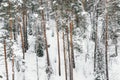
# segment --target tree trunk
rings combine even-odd
[[[106,27],[105,31],[106,29],[105,34],[105,39],[106,37],[105,46],[105,58],[106,70],[106,80],[109,80],[109,76],[108,67],[108,12],[106,12],[105,18],[106,26],[104,27]],[[105,2],[105,11],[107,11],[107,0]]]
[[[72,67],[71,63],[71,59],[70,50],[69,37],[68,26],[66,28],[67,38],[67,42],[68,52],[69,64],[69,70],[70,80],[73,80],[73,75],[71,74],[72,72],[71,65]]]
[[[8,71],[8,66],[7,61],[6,48],[6,40],[4,38],[4,55],[5,63],[6,75],[6,80],[9,80]]]
[[[65,46],[65,42],[64,31],[63,32],[63,50],[64,56],[64,60],[65,72],[65,80],[67,80],[67,66],[66,57],[66,53],[65,48],[66,50]]]
[[[57,40],[58,52],[58,64],[59,76],[61,76],[61,67],[60,62],[61,64],[60,59],[60,50],[59,37],[58,26],[58,22],[56,17],[56,28]]]
[[[71,55],[72,59],[71,57],[72,60],[73,68],[75,68],[75,61],[74,56],[73,43],[73,35],[72,37],[73,33],[72,34],[73,30],[73,20],[70,24],[70,39],[71,51]]]
[[[23,18],[22,16],[23,20],[23,30],[24,42],[24,50],[26,53],[26,29],[25,16],[25,11],[23,11]]]
[[[36,53],[36,61],[37,73],[37,80],[39,80],[39,70],[38,61],[38,57]]]
[[[14,38],[13,37],[12,34],[12,20],[9,20],[10,32],[10,39]]]
[[[20,28],[20,32],[22,45],[22,49],[23,55],[23,59],[25,59],[25,55],[24,44],[23,34],[21,24],[19,24]]]
[[[96,6],[94,6],[93,17],[94,15],[93,22],[93,27],[95,27],[95,42],[94,55],[94,71],[96,71],[96,65],[97,61],[96,63],[97,56],[97,52],[98,42],[98,22],[97,24],[98,18],[98,14],[96,10]]]
[[[47,61],[47,65],[50,66],[50,62],[49,58],[48,47],[47,39],[46,32],[46,25],[44,17],[44,11],[42,9],[42,21],[44,30],[44,34],[45,44],[46,49]]]
[[[72,27],[70,22],[70,45],[71,49],[70,58],[70,63],[69,61],[70,67],[70,80],[73,80],[73,60],[72,47],[72,34],[71,33],[72,29],[71,31]]]
[[[11,49],[12,51],[12,80],[14,80],[14,56],[13,49]],[[10,38],[11,43],[12,41],[11,42],[12,38],[12,20],[10,20],[10,25],[11,33],[10,36],[11,34]]]
[[[117,51],[118,47],[117,49],[117,42],[115,45],[115,55],[118,56],[118,49]]]
[[[106,36],[105,49],[105,58],[106,70],[106,79],[109,80],[108,65],[108,51],[107,53],[108,49],[108,13],[106,13],[106,31],[105,35],[106,33],[105,37]]]
[[[12,48],[12,80],[14,80],[14,53]]]

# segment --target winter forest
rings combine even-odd
[[[0,80],[120,80],[120,53],[119,55],[120,49],[120,0],[0,0]]]

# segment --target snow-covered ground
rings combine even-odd
[[[17,42],[15,42],[13,46],[14,54],[16,55],[15,60],[15,80],[38,80],[37,77],[38,79],[37,73],[39,76],[39,80],[48,80],[48,76],[46,73],[47,64],[46,63],[46,54],[45,52],[43,57],[36,57],[35,49],[35,37],[31,35],[28,36],[29,45],[29,49],[25,54],[25,61],[23,60],[22,60],[22,56],[21,39],[19,35],[18,38]],[[93,42],[89,40],[91,31],[90,24],[89,24],[89,28],[87,34],[86,32],[88,38],[85,39],[80,42],[79,42],[82,46],[83,44],[83,53],[75,53],[75,61],[76,67],[73,71],[73,74],[74,80],[94,80],[93,63],[93,56],[94,44]],[[47,39],[48,43],[50,46],[48,50],[49,50],[49,54],[51,67],[52,69],[52,73],[49,80],[65,80],[64,63],[63,45],[62,33],[60,31],[60,45],[61,69],[61,76],[58,75],[58,61],[57,56],[58,58],[57,47],[57,39],[56,28],[56,24],[54,20],[51,20],[47,22],[47,28],[51,28],[47,30]],[[120,56],[119,56],[115,58],[109,58],[109,74],[110,80],[120,80],[120,69],[119,71],[120,63]],[[0,80],[6,80],[5,77],[6,73],[5,72],[5,67],[4,58],[3,53],[4,55],[3,49],[3,45],[4,44],[0,43],[0,76],[1,76],[4,78],[0,78]],[[9,80],[12,80],[12,67],[11,69],[12,64],[11,63],[13,62],[8,59],[9,76]],[[16,68],[17,66],[19,65],[21,70],[19,71],[18,72]],[[36,63],[38,60],[38,69],[36,65]],[[68,74],[68,80],[69,78],[69,70],[67,70]],[[19,60],[21,60],[21,62],[18,63],[16,62]],[[54,36],[52,36],[52,35],[54,31]],[[24,61],[25,63],[26,64],[22,63],[22,62]],[[120,50],[118,50],[118,54],[120,51]],[[87,55],[87,59],[86,61],[86,57]],[[0,24],[0,25],[4,25],[2,24]],[[23,64],[25,65],[23,66],[22,64]],[[89,22],[89,20],[87,21]]]

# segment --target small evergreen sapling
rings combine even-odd
[[[43,55],[43,48],[41,44],[39,43],[37,51],[37,56],[39,57],[43,57],[44,53]]]

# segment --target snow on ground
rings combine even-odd
[[[46,62],[46,52],[43,57],[36,57],[35,50],[34,52],[35,42],[35,37],[29,35],[28,39],[29,43],[29,50],[25,53],[26,57],[25,56],[25,61],[24,60],[20,61],[19,65],[20,65],[21,70],[18,72],[16,68],[15,70],[15,80],[23,80],[24,77],[25,79],[26,80],[38,80],[37,78],[38,76],[36,75],[39,74],[39,80],[48,80],[48,75],[46,73],[46,69],[47,67]],[[89,40],[90,36],[91,35],[88,35],[91,32],[90,27],[89,25],[88,33],[85,33],[89,36],[88,37],[88,38],[81,41],[82,42],[78,41],[79,43],[79,44],[83,45],[83,51],[84,51],[81,55],[81,53],[76,54],[75,52],[75,60],[76,68],[73,70],[74,80],[94,80],[93,65],[93,53],[94,47],[91,47],[95,44],[93,42]],[[57,56],[58,58],[57,47],[57,40],[56,29],[55,24],[56,24],[54,20],[49,20],[51,21],[47,22],[47,28],[51,28],[47,30],[47,37],[48,43],[50,46],[48,50],[49,50],[50,63],[53,71],[51,75],[50,76],[50,80],[65,80],[64,67],[63,46],[62,35],[60,31],[60,47],[61,67],[61,71],[62,75],[60,77],[58,74],[58,63]],[[120,60],[119,58],[120,56],[119,56],[115,58],[110,58],[109,67],[110,76],[110,80],[119,80],[120,78],[120,74],[119,70],[120,64]],[[16,60],[15,64],[16,64],[18,59],[19,61],[22,57],[21,39],[19,35],[18,38],[18,42],[14,43],[13,47],[14,53],[16,56],[15,60]],[[5,80],[5,71],[4,60],[4,56],[2,56],[3,52],[3,45],[4,44],[0,43],[0,52],[1,50],[0,57],[0,75],[4,77],[1,79],[0,77],[0,80]],[[11,71],[12,71],[11,66],[11,61],[8,60],[8,63],[10,80],[12,80]],[[38,70],[37,69],[36,61],[38,60]],[[86,54],[88,54],[87,57],[87,62],[86,59]],[[24,61],[25,63],[26,64],[22,63]],[[54,36],[52,36],[53,34],[54,32]],[[18,65],[16,65],[14,66],[16,67]],[[69,73],[68,73],[68,77],[69,77]],[[89,47],[86,46],[90,45],[89,46]],[[24,64],[24,66],[21,65]],[[68,72],[69,72],[69,70],[67,70]],[[38,73],[36,72],[38,71]],[[23,71],[25,72],[22,72]]]

